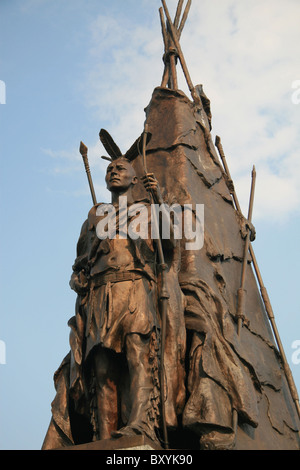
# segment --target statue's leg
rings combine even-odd
[[[119,373],[119,366],[116,353],[108,349],[99,347],[95,352],[94,361],[95,374],[96,378],[98,418],[98,426],[100,439],[110,439],[112,431],[116,430],[118,426],[118,417],[119,413],[118,406],[118,393],[117,388]]]
[[[130,394],[131,408],[129,418],[125,427],[121,429],[116,433],[112,433],[114,437],[128,436],[136,434],[143,434],[153,440],[157,440],[154,428],[154,419],[151,418],[151,396],[153,389],[153,381],[150,360],[150,336],[144,336],[137,334],[128,334],[126,340],[126,354],[129,372],[130,386]]]

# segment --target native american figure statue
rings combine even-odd
[[[135,436],[140,433],[158,444],[159,422],[159,393],[160,385],[159,372],[161,329],[159,310],[157,259],[156,241],[153,237],[153,213],[148,199],[134,200],[132,192],[138,180],[130,159],[138,155],[138,142],[123,156],[105,129],[100,131],[100,137],[112,156],[106,175],[107,187],[112,195],[111,204],[96,204],[90,211],[81,231],[77,247],[77,257],[74,264],[70,284],[77,294],[76,315],[69,321],[71,350],[57,376],[58,383],[67,370],[67,388],[57,394],[57,400],[64,403],[68,417],[63,427],[64,438],[57,432],[56,405],[53,406],[54,415],[43,448],[56,447],[80,440],[80,435],[89,436],[90,440],[95,440]],[[185,397],[184,376],[185,344],[184,297],[179,287],[177,271],[179,247],[172,235],[163,241],[161,246],[165,254],[169,290],[167,314],[169,334],[173,340],[167,343],[168,347],[165,364],[168,387],[166,405],[168,426],[177,427],[177,415],[182,413]],[[163,208],[159,186],[153,174],[146,173],[142,179],[144,188],[151,191],[155,203]],[[169,224],[168,214],[161,211],[161,223]],[[137,225],[142,225],[142,232],[133,230]]]
[[[189,0],[180,21],[184,0],[179,0],[174,22],[170,17],[166,2],[162,0],[160,15],[165,49],[163,78],[160,86],[156,88],[147,107],[143,134],[124,156],[106,130],[100,131],[100,138],[109,156],[106,183],[112,195],[111,205],[97,204],[87,163],[87,148],[81,146],[91,187],[94,204],[81,231],[70,285],[77,292],[76,315],[69,321],[71,350],[55,374],[56,395],[52,404],[52,419],[43,445],[44,449],[72,446],[97,440],[118,439],[141,434],[163,448],[216,449],[299,449],[299,400],[280,340],[267,292],[263,284],[251,243],[256,238],[251,216],[256,172],[252,171],[252,188],[248,214],[245,218],[241,212],[219,136],[214,144],[211,137],[212,121],[210,103],[201,85],[193,86],[179,42],[191,3]],[[191,208],[193,227],[198,223],[197,204],[204,206],[204,242],[194,246],[187,231],[183,229],[181,238],[175,236],[175,221],[166,208],[176,206],[185,228],[185,208]],[[193,100],[178,89],[176,65],[180,61]],[[144,234],[130,237],[128,229],[142,225],[141,220],[145,221]],[[170,237],[161,237],[161,229],[168,221],[170,230]],[[160,204],[160,214],[150,208]],[[103,229],[111,236],[100,236]]]

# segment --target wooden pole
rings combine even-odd
[[[183,7],[184,0],[179,0],[177,7],[176,13],[174,21],[174,26],[177,30],[178,28],[179,22],[182,10],[182,5]]]
[[[184,11],[184,12],[178,31],[178,38],[180,39],[181,34],[188,16],[188,15],[191,5],[192,0],[188,0],[188,2]]]
[[[164,58],[165,65],[161,85],[162,87],[166,87],[168,83],[169,88],[178,89],[178,84],[176,68],[177,53],[177,49],[172,38],[171,29],[170,25],[169,20],[167,21],[168,25],[168,28],[166,28],[165,22],[163,14],[163,10],[162,6],[159,10],[161,24],[164,44],[165,49]],[[191,0],[188,0],[187,4],[184,11],[181,21],[180,20],[184,0],[179,0],[177,7],[176,13],[173,24],[178,42],[188,16],[191,4]]]
[[[162,33],[164,45],[164,49],[165,53],[164,54],[164,58],[165,58],[166,55],[168,50],[168,35],[164,19],[162,6],[161,8],[160,6],[159,11]],[[169,79],[170,70],[169,67],[169,63],[164,59],[164,63],[165,63],[164,70],[164,72],[162,80],[161,87],[166,87],[168,83]]]
[[[178,39],[176,30],[173,25],[170,16],[165,0],[162,0],[163,7],[169,24],[171,36],[175,46],[177,50],[178,55],[182,68],[185,77],[190,91],[195,104],[200,105],[201,103],[200,98],[196,91],[191,79],[185,60],[182,52],[180,44]]]
[[[277,327],[274,314],[267,290],[264,284],[251,242],[249,245],[249,250],[256,275],[265,309],[269,319],[276,342],[278,348],[281,356],[282,364],[293,401],[294,401],[298,416],[300,420],[300,406],[298,393],[295,384],[285,353]],[[224,169],[230,184],[230,189],[237,211],[241,212],[240,205],[235,190],[229,170],[226,158],[221,141],[220,137],[216,135],[216,146],[219,152]]]

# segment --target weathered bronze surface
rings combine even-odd
[[[70,351],[55,374],[56,395],[52,405],[52,417],[42,449],[66,448],[100,440],[113,439],[113,446],[119,440],[143,435],[157,446],[179,449],[299,449],[299,401],[270,309],[251,244],[254,238],[254,226],[241,213],[228,169],[224,169],[212,140],[210,103],[201,86],[194,87],[186,74],[193,100],[177,89],[173,57],[186,67],[178,42],[186,17],[179,23],[183,2],[179,1],[174,23],[165,25],[160,11],[166,51],[162,86],[156,88],[146,109],[145,130],[152,139],[138,138],[124,159],[119,148],[104,130],[99,135],[111,159],[105,179],[117,214],[119,236],[122,214],[119,196],[127,196],[128,208],[139,201],[147,208],[149,237],[145,239],[117,238],[100,240],[96,232],[101,204],[94,204],[82,228],[77,247],[77,254],[70,283],[77,295],[75,316],[70,319]],[[204,204],[205,215],[204,244],[203,249],[186,250],[186,239],[155,240],[151,238],[151,202],[176,204],[183,208],[185,204]],[[142,141],[147,142],[146,167],[143,157]],[[163,299],[167,299],[167,308],[163,315]],[[160,248],[163,252],[163,264],[157,253]],[[127,222],[135,219],[126,212]],[[258,277],[261,293],[257,285],[255,273]]]

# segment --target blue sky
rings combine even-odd
[[[6,84],[6,103],[0,105],[0,208],[1,214],[0,275],[1,297],[0,340],[6,344],[5,364],[0,364],[1,385],[0,394],[0,449],[40,449],[50,418],[50,404],[54,396],[53,373],[69,350],[67,321],[74,313],[75,294],[68,285],[80,228],[91,206],[91,199],[83,166],[78,150],[80,139],[89,147],[89,157],[98,200],[107,201],[109,196],[103,182],[105,162],[99,158],[104,152],[97,138],[101,127],[107,128],[125,151],[142,131],[145,107],[150,100],[153,89],[161,83],[163,50],[158,13],[159,0],[0,0],[0,79]],[[300,159],[300,105],[295,85],[300,78],[299,29],[300,4],[298,0],[221,0],[194,0],[187,23],[182,35],[181,44],[194,84],[202,83],[212,105],[213,119],[213,137],[220,135],[242,207],[247,214],[252,164],[257,168],[257,187],[253,217],[257,232],[254,249],[273,307],[277,324],[298,390],[300,386],[300,354],[294,354],[293,343],[300,340],[300,321],[298,295],[300,209]],[[177,0],[168,0],[169,11],[174,15]],[[179,76],[180,88],[187,92],[183,78]]]

